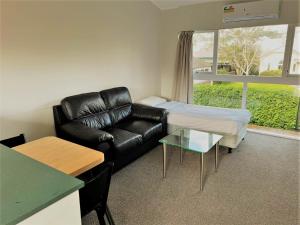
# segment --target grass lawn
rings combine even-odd
[[[299,91],[295,86],[272,84],[264,84],[248,83],[247,100],[247,109],[251,112],[252,116],[250,123],[262,126],[286,129],[294,129],[296,125],[296,120],[299,101]],[[194,84],[194,93],[193,98],[194,104],[231,108],[241,108],[242,96],[242,83],[214,82],[214,84],[206,83]]]

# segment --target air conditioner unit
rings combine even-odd
[[[245,21],[249,20],[266,19],[272,19],[279,18],[279,0],[260,0],[262,1],[248,2],[244,3],[228,4],[224,5],[223,12],[224,13],[223,20],[224,23],[231,22]]]

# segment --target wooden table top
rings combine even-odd
[[[104,161],[104,154],[101,152],[79,145],[53,136],[49,136],[15,147],[14,148],[16,151],[45,164],[60,171],[73,176],[77,176],[100,164]]]

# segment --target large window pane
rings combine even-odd
[[[208,72],[212,72],[213,60],[214,33],[213,32],[210,32],[206,33],[195,33],[193,36],[193,72],[195,73]]]
[[[299,102],[299,87],[295,86],[288,85],[270,84],[262,84],[248,83],[247,100],[247,109],[252,113],[251,123],[256,125],[268,127],[287,129],[292,129],[296,128],[298,106]]]
[[[295,74],[300,75],[300,41],[299,42],[300,38],[300,27],[296,27],[295,30],[294,40],[293,45],[292,55],[290,67],[290,74]]]
[[[228,29],[223,29],[219,31],[218,59],[217,70],[217,74],[222,75],[230,74],[231,75],[242,75],[249,76],[247,75],[264,76],[273,76],[277,77],[282,75],[282,67],[284,56],[286,37],[287,29],[287,25],[274,25],[270,26],[265,26],[251,27]]]
[[[242,90],[243,84],[235,82],[226,82],[194,80],[193,95],[193,104],[208,106],[220,107],[229,108],[241,108],[242,96]]]

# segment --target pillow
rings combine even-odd
[[[152,96],[148,97],[144,99],[137,101],[137,103],[150,106],[155,106],[162,103],[166,102],[167,100],[163,98],[156,96]]]

